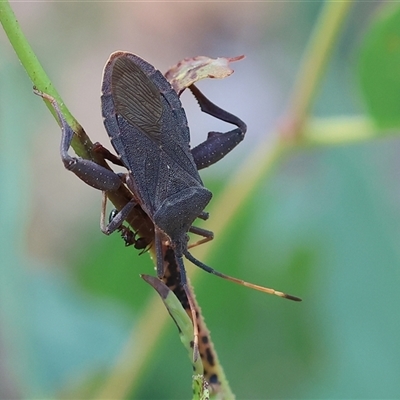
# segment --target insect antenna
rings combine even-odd
[[[296,301],[303,301],[298,297],[284,293],[271,288],[267,288],[259,285],[253,284],[237,278],[232,277],[215,270],[198,260],[194,257],[186,250],[183,254],[184,254],[186,258],[194,264],[207,272],[211,273],[224,279],[250,288],[255,290],[274,295],[291,300]]]

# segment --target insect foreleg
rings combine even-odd
[[[111,220],[107,225],[105,221],[106,219],[106,210],[107,196],[106,192],[103,192],[102,200],[102,204],[100,224],[100,229],[104,234],[109,235],[120,228],[123,222],[126,220],[136,204],[137,204],[135,200],[130,200]]]

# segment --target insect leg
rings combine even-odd
[[[161,279],[164,275],[164,261],[163,257],[162,240],[162,233],[155,225],[155,241],[156,263],[157,277]]]
[[[203,236],[204,238],[192,244],[188,245],[188,249],[205,243],[214,239],[214,233],[211,231],[200,228],[198,227],[192,226],[189,228],[189,232],[196,234],[200,236]]]
[[[241,119],[234,115],[222,109],[213,103],[193,84],[189,88],[196,99],[200,107],[201,111],[210,115],[216,118],[237,126],[244,135],[247,131],[247,127],[245,123]]]
[[[75,157],[71,157],[68,153],[74,133],[73,129],[68,124],[62,114],[56,100],[47,94],[34,89],[35,94],[50,102],[58,117],[62,128],[62,135],[60,147],[60,154],[65,167],[67,169],[71,171],[87,184],[99,190],[117,190],[122,183],[120,178],[112,171],[99,165],[93,161]]]
[[[116,165],[123,166],[124,166],[120,158],[112,153],[106,148],[101,144],[97,142],[93,144],[93,148],[92,151],[102,155],[103,158],[110,161],[111,162]]]
[[[175,257],[177,265],[179,270],[180,276],[180,284],[185,292],[188,301],[193,323],[193,361],[197,360],[199,356],[199,348],[198,343],[199,333],[198,326],[196,322],[197,318],[196,311],[196,307],[193,301],[192,295],[189,287],[188,286],[186,272],[182,257],[182,255],[175,252]],[[162,280],[165,275],[164,268],[164,257],[162,241],[163,237],[163,233],[155,226],[155,240],[156,254],[157,274],[158,278]]]
[[[188,286],[186,272],[182,257],[183,256],[176,255],[176,260],[179,268],[181,280],[181,285],[184,290],[189,304],[190,310],[192,316],[193,328],[193,362],[197,361],[199,354],[199,331],[197,322],[196,307],[194,303],[191,292]]]
[[[301,301],[301,299],[295,296],[281,292],[271,288],[268,288],[250,283],[224,274],[217,271],[198,260],[194,257],[186,250],[183,253],[186,258],[194,264],[207,272],[215,275],[232,282],[266,293],[276,295],[283,298],[289,299],[295,301]]]
[[[204,211],[203,211],[198,215],[198,219],[199,218],[203,220],[208,220],[209,216],[209,213]]]
[[[100,224],[100,228],[103,233],[109,235],[120,228],[122,224],[127,218],[130,213],[133,209],[136,204],[137,204],[135,200],[131,200],[114,216],[108,224],[105,223],[106,215],[107,193],[103,190],[102,197],[102,203]]]
[[[207,140],[194,148],[191,151],[198,170],[205,168],[215,163],[221,159],[232,150],[242,141],[247,130],[247,127],[245,123],[237,117],[219,107],[206,98],[195,85],[191,85],[189,88],[197,100],[202,111],[216,118],[237,126],[238,128],[225,133],[215,132],[209,132]]]
[[[188,295],[181,284],[181,279],[180,270],[177,263],[174,250],[168,246],[164,246],[164,259],[165,265],[164,267],[165,273],[162,279],[165,284],[172,290],[190,317],[193,318],[193,307],[196,311],[196,320],[194,323],[198,326],[199,338],[198,347],[199,345],[199,352],[204,368],[204,377],[211,385],[214,391],[218,392],[221,384],[221,380],[225,380],[223,372],[220,368],[218,357],[215,350],[208,330],[203,319],[201,310],[196,301],[190,282],[187,286],[191,295]],[[192,309],[190,302],[189,297],[193,304]]]

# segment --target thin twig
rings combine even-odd
[[[283,121],[280,127],[280,134],[283,140],[295,141],[301,139],[303,125],[310,111],[315,99],[316,93],[331,55],[333,47],[336,42],[341,31],[342,26],[353,2],[352,0],[334,2],[327,0],[322,8],[321,12],[312,32],[311,37],[304,53],[302,61]]]

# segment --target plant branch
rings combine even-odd
[[[303,58],[296,80],[289,103],[287,111],[280,129],[280,133],[283,139],[293,141],[301,138],[303,125],[314,101],[316,93],[332,52],[333,47],[336,42],[345,19],[353,2],[352,0],[335,2],[326,1],[322,7],[322,10],[312,32],[311,37],[304,53]]]
[[[7,36],[23,67],[34,85],[38,90],[47,94],[56,99],[65,118],[68,123],[73,129],[76,134],[73,139],[72,146],[77,155],[83,158],[91,159],[90,152],[93,145],[79,124],[69,111],[37,58],[27,39],[22,31],[14,13],[8,1],[2,0],[0,3],[0,21]],[[48,101],[44,101],[52,113],[57,122],[59,122],[53,108]]]
[[[314,118],[306,122],[303,129],[301,145],[308,146],[315,146],[324,147],[349,144],[369,140],[380,137],[386,137],[395,132],[380,130],[372,120],[373,119],[363,116],[345,116],[341,117],[322,118]]]
[[[22,31],[14,13],[8,1],[0,0],[0,21],[21,63],[33,84],[39,91],[43,92],[52,97],[56,100],[60,108],[62,114],[75,133],[71,145],[77,155],[83,158],[93,160],[104,167],[110,169],[103,157],[95,152],[92,152],[93,144],[82,127],[71,114],[65,105],[50,79],[44,70],[25,36]],[[129,192],[123,185],[116,191],[112,192],[108,192],[108,197],[119,211],[132,197]],[[59,125],[61,125],[52,106],[47,99],[45,103],[52,113]],[[141,210],[136,210],[137,216],[132,215],[131,219],[142,218]],[[147,229],[149,224],[142,224],[138,230],[140,234],[141,229]]]

